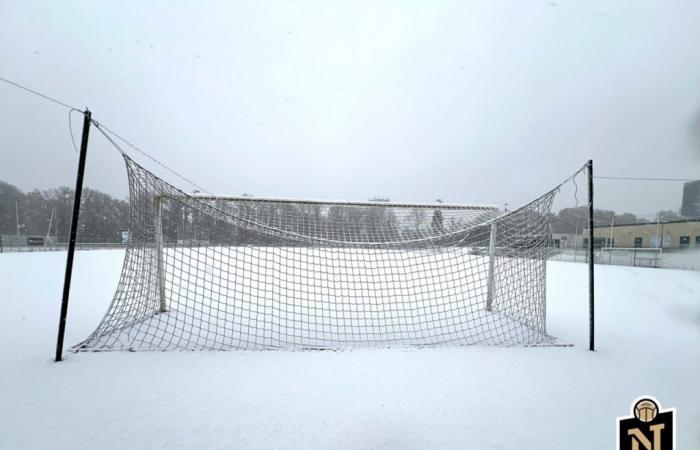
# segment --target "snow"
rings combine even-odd
[[[575,449],[614,448],[616,416],[627,415],[632,401],[643,393],[656,396],[664,407],[677,407],[677,449],[700,448],[700,386],[700,272],[611,266],[597,266],[597,353],[587,352],[587,312],[586,265],[554,261],[548,264],[548,333],[574,345],[570,347],[517,348],[465,347],[413,350],[361,350],[341,352],[119,352],[67,354],[65,362],[52,363],[65,258],[65,252],[0,254],[0,399],[0,449],[122,449],[334,448],[338,449],[441,448],[504,448]],[[76,259],[66,341],[69,346],[85,338],[96,326],[111,300],[121,270],[122,250],[78,252]]]
[[[119,295],[97,330],[79,346],[86,350],[133,350],[322,349],[330,350],[389,347],[453,346],[458,344],[525,345],[555,344],[545,333],[545,303],[543,298],[544,260],[531,257],[501,256],[493,258],[495,275],[494,291],[495,307],[488,309],[488,278],[490,258],[473,254],[473,247],[452,247],[397,251],[393,249],[356,249],[325,247],[245,246],[198,246],[163,248],[161,260],[157,262],[151,249],[136,248],[128,254]],[[150,275],[161,280],[164,287],[163,309],[156,286],[149,292],[141,285]],[[521,274],[518,283],[512,283],[513,273]]]

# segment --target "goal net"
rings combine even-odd
[[[617,265],[622,265],[646,267],[653,267],[657,268],[661,266],[662,258],[662,248],[630,248],[604,247],[600,249],[595,261],[597,263]]]
[[[375,202],[337,202],[189,195],[163,181],[125,155],[130,192],[130,234],[121,276],[113,301],[97,329],[74,349],[78,351],[120,350],[333,349],[373,347],[461,345],[534,345],[552,342],[545,328],[545,289],[547,248],[550,236],[549,213],[557,188],[514,211],[504,212],[493,206]]]

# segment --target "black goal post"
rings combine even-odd
[[[65,276],[58,331],[55,359],[56,362],[62,361],[62,357],[69,297],[71,282],[73,262],[74,257],[82,191],[90,126],[91,120],[91,112],[86,108],[84,113],[84,117],[78,167],[71,224],[66,264]]]
[[[595,351],[594,333],[595,317],[594,286],[594,214],[593,191],[593,161],[589,160],[587,164],[588,194],[588,268],[589,290],[589,351]]]

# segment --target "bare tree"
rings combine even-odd
[[[410,214],[414,222],[416,232],[419,232],[420,229],[427,220],[427,215],[426,211],[422,208],[413,208]]]

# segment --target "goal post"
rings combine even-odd
[[[163,234],[162,211],[162,197],[157,194],[154,198],[155,236],[156,271],[157,281],[157,286],[160,303],[160,312],[167,312],[167,302],[165,288],[165,280],[166,278],[163,263]]]
[[[74,348],[79,351],[114,350],[344,349],[362,347],[465,345],[541,345],[554,341],[546,332],[545,286],[552,203],[559,187],[508,213],[490,205],[369,201],[355,202],[187,194],[162,180],[124,154],[130,189],[130,238],[119,284],[112,302],[101,323],[89,337]]]
[[[489,243],[489,266],[487,284],[487,291],[486,310],[491,312],[492,308],[493,300],[495,293],[495,275],[496,249],[496,221],[490,224]]]
[[[643,248],[605,247],[600,248],[596,262],[603,264],[618,265],[625,265],[641,267],[651,267],[656,268],[661,267],[663,252],[663,248]]]

